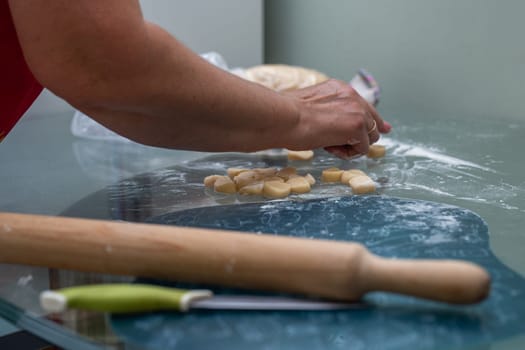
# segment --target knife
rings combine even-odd
[[[226,310],[264,310],[269,311],[304,310],[341,310],[357,308],[362,308],[366,304],[359,302],[335,302],[311,299],[276,296],[244,295],[214,295],[211,290],[189,290],[142,284],[98,284],[93,285],[77,286],[60,289],[43,291],[40,295],[40,305],[47,312],[62,312],[68,309],[78,309],[114,313],[124,313],[145,312],[165,310],[170,310],[186,312],[191,309]]]

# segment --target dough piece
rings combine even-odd
[[[244,195],[262,195],[263,193],[264,186],[264,182],[260,181],[262,182],[256,182],[243,187],[239,189],[239,194]]]
[[[307,160],[311,160],[314,156],[314,152],[311,150],[300,151],[296,151],[288,150],[288,155],[287,155],[289,160],[300,160],[304,161]]]
[[[286,197],[290,194],[291,190],[291,185],[283,182],[275,181],[266,181],[268,182],[264,182],[263,195],[268,198],[282,198]]]
[[[280,182],[284,183],[285,181],[286,180],[281,177],[277,176],[270,176],[272,177],[268,177],[264,178],[264,182],[271,182],[273,181]]]
[[[341,176],[343,172],[343,170],[339,170],[341,169],[335,167],[331,167],[322,171],[321,181],[326,182],[338,182],[341,180]]]
[[[236,168],[228,168],[227,171],[228,176],[232,179],[236,176],[243,172],[247,171],[250,169]]]
[[[374,192],[376,189],[374,181],[369,177],[365,175],[360,175],[352,178],[349,182],[350,187],[352,188],[352,192],[355,194],[362,194]]]
[[[204,185],[207,187],[214,187],[214,183],[216,182],[217,178],[221,177],[221,175],[211,175],[204,178]]]
[[[259,172],[254,170],[248,170],[243,172],[242,172],[237,175],[233,178],[234,183],[235,183],[237,188],[239,189],[257,181],[261,181],[265,176]]]
[[[311,188],[310,183],[303,177],[298,176],[289,179],[285,182],[291,186],[291,193],[298,193],[298,194],[310,192]]]
[[[386,147],[382,145],[378,145],[374,144],[369,146],[369,150],[367,154],[367,157],[370,158],[380,158],[385,156],[386,151]]]
[[[278,170],[277,169],[272,167],[273,168],[255,168],[252,170],[258,173],[262,176],[265,177],[277,175],[276,174]]]
[[[315,178],[309,173],[304,176],[304,177],[308,182],[311,185],[309,186],[313,186],[316,182]]]
[[[297,175],[297,171],[295,167],[287,167],[282,169],[275,174],[279,177],[280,177],[286,181],[287,180],[291,177],[295,176]]]
[[[235,184],[229,176],[221,176],[216,179],[216,180],[214,184],[214,190],[217,192],[233,194],[236,193],[236,186]]]
[[[316,181],[310,173],[305,176],[298,175],[296,167],[287,167],[279,170],[276,168],[257,168],[253,169],[237,168],[230,168],[227,170],[228,176],[220,175],[213,175],[207,176],[204,180],[204,184],[209,187],[213,187],[217,192],[233,194],[237,192],[242,195],[263,195],[269,198],[282,198],[288,196],[291,192],[296,193],[304,193],[309,192]]]
[[[252,67],[245,70],[244,78],[253,82],[255,82],[274,90],[279,91],[288,91],[306,87],[320,83],[328,79],[326,75],[314,70],[301,67],[284,65],[271,65],[269,64]]]
[[[356,169],[353,169],[344,171],[343,172],[341,176],[341,183],[348,185],[349,185],[349,181],[354,177],[362,175],[366,176],[368,175],[364,172],[360,170]]]

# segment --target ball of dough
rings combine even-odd
[[[367,154],[367,157],[372,158],[380,158],[385,156],[386,151],[386,147],[382,145],[378,145],[374,144],[369,146],[369,150]]]
[[[265,65],[261,65],[246,69],[244,73],[245,79],[255,82],[277,91],[288,91],[303,88],[320,83],[328,79],[326,75],[314,70],[301,67],[285,65],[276,65],[269,64]]]
[[[343,171],[338,168],[334,167],[332,167],[322,171],[321,180],[324,182],[339,182],[341,178]]]
[[[374,192],[376,189],[375,184],[373,180],[367,176],[359,175],[360,176],[353,177],[349,182],[350,187],[352,188],[352,192],[355,194],[362,194]]]
[[[227,171],[228,176],[233,179],[236,176],[243,172],[247,171],[249,169],[239,168],[228,168]]]
[[[275,176],[278,170],[276,168],[270,167],[272,168],[255,168],[252,170],[256,172],[259,174],[264,178],[264,177]]]
[[[311,186],[313,186],[316,182],[315,178],[309,173],[304,176],[307,181],[308,181]]]
[[[214,184],[214,190],[217,192],[232,194],[235,193],[237,189],[235,184],[229,176],[221,176],[216,179],[216,180]]]
[[[283,178],[285,181],[289,179],[289,178],[297,175],[297,169],[294,167],[287,167],[280,170],[276,173],[277,176]]]
[[[344,170],[341,176],[341,183],[348,185],[349,185],[349,181],[354,177],[361,175],[367,176],[365,175],[367,174],[362,171],[357,169],[353,169],[349,170]]]
[[[207,187],[213,187],[215,182],[217,179],[218,178],[222,176],[220,175],[211,175],[204,178],[204,185]]]
[[[278,182],[282,182],[284,183],[285,181],[286,180],[281,177],[277,176],[273,176],[265,178],[264,177],[264,182],[270,182],[274,181]]]
[[[257,181],[263,180],[263,176],[259,173],[253,170],[249,170],[240,173],[233,178],[233,180],[237,188],[241,188]]]
[[[289,179],[285,182],[291,186],[291,193],[296,193],[298,194],[310,192],[311,188],[310,184],[304,177],[298,176]]]
[[[262,195],[264,187],[264,182],[257,182],[250,184],[239,189],[239,194],[246,195]]]
[[[268,182],[264,182],[263,194],[265,197],[272,198],[282,198],[286,197],[290,194],[291,190],[291,185],[283,182],[275,181],[266,181]]]
[[[287,156],[289,160],[299,160],[303,161],[310,160],[314,157],[314,152],[311,150],[300,151],[296,151],[288,150],[287,152]]]

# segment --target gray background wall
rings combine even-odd
[[[263,55],[263,7],[262,0],[224,0],[220,1],[210,0],[140,0],[145,18],[162,26],[197,53],[216,51],[222,54],[230,66],[248,66],[262,63]],[[30,115],[37,115],[73,111],[69,105],[48,91],[44,91],[32,107]]]
[[[349,79],[359,67],[365,67],[371,71],[383,87],[383,98],[379,109],[390,114],[417,113],[423,118],[428,115],[447,117],[470,116],[478,118],[508,118],[525,120],[525,45],[522,37],[525,32],[525,1],[518,0],[327,0],[265,0],[265,58],[267,62],[295,64],[315,68],[341,79]]]

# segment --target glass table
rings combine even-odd
[[[142,222],[150,217],[178,210],[214,205],[246,202],[252,200],[233,196],[217,196],[205,190],[201,184],[203,176],[209,175],[215,161],[218,169],[245,162],[248,156],[241,154],[210,155],[206,153],[163,150],[120,141],[99,141],[73,137],[69,129],[72,114],[34,115],[22,120],[0,146],[0,211]],[[507,265],[522,275],[525,271],[525,257],[522,253],[525,236],[520,230],[525,223],[525,167],[516,154],[525,147],[525,122],[484,121],[438,116],[421,121],[415,116],[406,116],[401,119],[391,120],[395,128],[393,133],[381,141],[387,148],[388,156],[380,161],[363,159],[344,161],[330,158],[326,153],[313,164],[319,169],[331,166],[363,168],[379,185],[378,192],[385,195],[435,201],[460,206],[476,212],[487,222],[491,235],[491,246],[496,255]],[[131,281],[133,277],[104,275],[35,267],[3,264],[0,268],[0,316],[16,325],[63,348],[74,349],[134,349],[113,334],[106,315],[91,312],[71,311],[59,314],[46,315],[38,304],[38,295],[42,290],[91,283]],[[253,163],[280,166],[287,164],[278,149],[249,156]],[[525,335],[490,344],[491,349],[513,349],[525,342]],[[321,187],[307,196],[329,196],[339,191]]]

